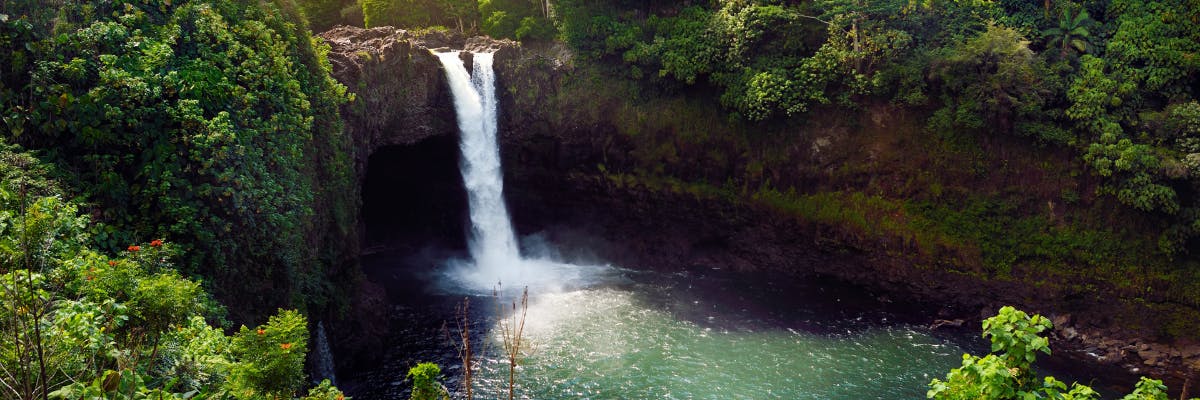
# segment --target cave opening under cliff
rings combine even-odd
[[[466,244],[467,195],[459,170],[459,151],[455,135],[436,135],[411,145],[392,145],[377,149],[369,156],[363,188],[362,216],[366,237],[366,246],[387,248],[435,246],[450,250],[465,250]]]

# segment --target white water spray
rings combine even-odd
[[[444,67],[455,105],[457,120],[460,130],[461,172],[467,192],[471,230],[469,249],[474,265],[455,265],[450,272],[450,278],[464,289],[488,292],[499,283],[510,290],[528,286],[532,290],[551,291],[562,289],[564,285],[585,285],[594,279],[586,279],[605,267],[583,267],[546,260],[522,258],[503,196],[503,180],[497,136],[497,103],[495,93],[495,75],[492,68],[494,53],[473,53],[472,71],[469,75],[458,51],[435,53]]]

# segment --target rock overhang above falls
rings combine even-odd
[[[386,26],[367,29],[344,25],[340,25],[318,35],[332,47],[329,58],[333,67],[333,76],[353,90],[366,63],[395,63],[398,56],[421,58],[431,62],[435,61],[429,51],[463,51],[465,64],[470,66],[470,53],[494,52],[499,75],[504,75],[503,69],[509,69],[538,60],[545,61],[555,69],[570,69],[574,58],[572,53],[563,43],[553,42],[528,45],[508,39],[497,39],[486,36],[467,36],[460,32],[452,31],[409,30]]]
[[[473,69],[472,52],[493,52],[498,93],[508,93],[504,89],[511,82],[529,90],[528,77],[535,77],[539,81],[553,82],[567,76],[572,64],[572,54],[566,46],[558,42],[527,44],[481,36],[471,37],[452,31],[421,31],[384,27],[367,29],[349,26],[337,26],[318,35],[331,47],[328,56],[334,78],[354,93],[356,100],[341,107],[345,131],[351,142],[358,176],[363,178],[368,158],[378,149],[386,146],[412,145],[434,136],[454,136],[457,132],[452,103],[442,66],[433,52],[458,50],[467,70]],[[502,113],[521,112],[522,108],[515,106],[501,106]],[[521,130],[507,129],[502,132],[525,132]],[[540,90],[554,86],[547,82]]]

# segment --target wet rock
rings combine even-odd
[[[1141,357],[1146,365],[1157,365],[1159,362],[1162,355],[1161,353],[1155,350],[1141,350],[1137,352],[1138,356]]]
[[[936,330],[940,328],[947,327],[962,327],[964,323],[964,319],[945,320],[947,319],[938,319],[931,324],[929,328],[931,330]]]
[[[476,36],[465,40],[461,48],[471,52],[498,52],[505,49],[511,49],[520,48],[520,44],[511,40],[503,39],[499,40],[488,37]]]
[[[1185,347],[1184,347],[1179,350],[1182,357],[1187,358],[1200,358],[1200,345],[1190,345]]]
[[[1059,330],[1060,335],[1067,340],[1073,340],[1078,337],[1078,331],[1073,327],[1068,326]]]
[[[467,71],[473,71],[473,59],[474,53],[465,51],[459,53],[459,56],[463,63]]]
[[[1053,326],[1057,329],[1065,328],[1070,324],[1071,320],[1071,316],[1068,314],[1060,314],[1052,317],[1051,319]]]
[[[467,39],[462,33],[451,30],[442,31],[436,30],[424,31],[419,35],[411,35],[413,44],[419,47],[430,49],[437,48],[441,48],[462,49]]]

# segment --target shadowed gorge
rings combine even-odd
[[[466,250],[466,242],[463,222],[466,217],[466,195],[458,169],[458,146],[454,135],[432,136],[411,145],[392,145],[378,149],[370,156],[363,186],[362,218],[368,247],[388,247],[417,244],[434,244],[451,249]]]

